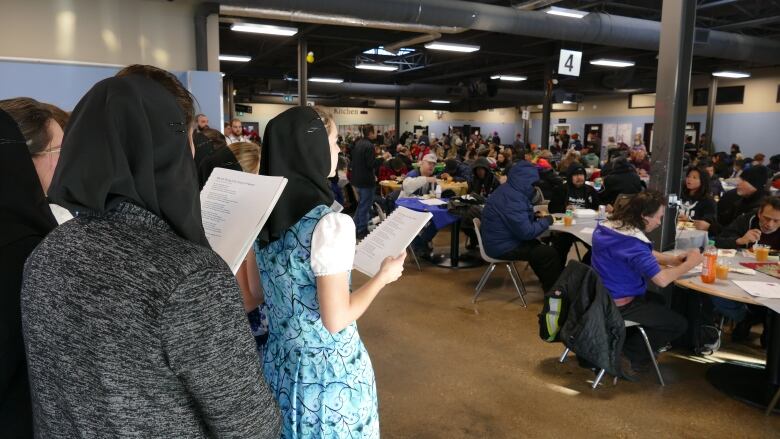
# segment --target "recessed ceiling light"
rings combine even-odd
[[[567,100],[562,101],[563,104],[574,104],[575,102]]]
[[[231,30],[235,31],[282,36],[292,36],[298,33],[298,29],[296,28],[262,24],[246,23],[235,23],[231,25]]]
[[[544,11],[548,14],[580,19],[588,15],[588,12],[577,10],[552,6]]]
[[[751,76],[751,74],[746,72],[728,71],[717,71],[719,72],[714,72],[713,71],[712,76],[729,78],[746,78]]]
[[[478,51],[480,48],[480,46],[460,44],[453,43],[437,42],[432,42],[423,46],[427,49],[440,50],[468,53]]]
[[[591,65],[595,65],[613,67],[621,68],[634,66],[636,62],[632,61],[618,60],[599,58],[601,59],[591,60],[590,63]]]
[[[226,55],[220,54],[219,56],[219,60],[222,61],[244,62],[248,62],[251,61],[251,57],[247,56],[235,55]]]
[[[354,67],[361,69],[369,70],[386,71],[394,71],[398,70],[398,66],[394,66],[385,64],[377,63],[369,63],[361,62]]]
[[[505,81],[511,81],[516,82],[528,80],[526,76],[506,75],[494,75],[489,78],[493,79],[497,79]]]
[[[431,103],[442,104],[448,104],[451,102],[448,100],[430,100]]]
[[[343,83],[343,79],[335,78],[314,77],[311,78],[309,78],[310,83],[311,82],[330,83]]]

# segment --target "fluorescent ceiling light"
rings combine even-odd
[[[219,56],[219,60],[222,61],[246,62],[249,62],[252,58],[248,56],[232,55],[224,55],[220,54]]]
[[[379,47],[367,50],[362,53],[372,55],[393,56],[397,56],[404,55],[415,52],[415,49],[408,48],[404,48],[398,49],[397,53],[392,53],[386,50],[385,50],[383,46],[379,46]]]
[[[335,78],[314,77],[308,79],[312,82],[329,83],[343,83],[343,79]]]
[[[574,104],[575,102],[567,100],[562,101],[563,104]]]
[[[516,82],[528,80],[526,76],[504,75],[494,75],[489,78],[493,79],[497,79],[505,81],[511,81]]]
[[[386,71],[397,71],[399,67],[390,65],[378,63],[369,63],[361,62],[354,67],[361,69],[369,70]]]
[[[544,11],[548,14],[580,19],[586,16],[588,12],[558,7],[552,6]]]
[[[595,65],[621,68],[634,66],[636,62],[632,61],[617,60],[600,58],[601,59],[591,60],[590,63],[591,65]]]
[[[729,78],[746,78],[751,76],[751,73],[732,71],[717,71],[719,72],[714,72],[713,71],[712,76]]]
[[[427,49],[440,50],[460,52],[468,53],[478,51],[481,46],[458,44],[454,43],[436,42],[432,42],[423,46]]]
[[[430,100],[431,103],[442,104],[448,104],[451,102],[448,100]]]
[[[246,23],[235,23],[231,25],[231,30],[235,31],[262,34],[282,36],[292,36],[298,33],[298,29],[296,28],[262,24]]]

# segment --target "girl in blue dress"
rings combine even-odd
[[[327,178],[334,175],[338,157],[337,130],[333,117],[323,111],[309,107],[293,107],[271,120],[265,130],[260,174],[287,177],[288,184],[256,243],[257,257],[268,311],[269,334],[263,360],[265,377],[279,404],[283,419],[282,438],[379,438],[377,398],[374,375],[370,360],[358,333],[355,320],[361,316],[382,288],[400,277],[405,255],[385,259],[379,273],[350,294],[350,278],[355,250],[355,225],[349,216],[339,213],[340,206],[335,205]]]

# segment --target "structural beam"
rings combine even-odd
[[[303,37],[298,38],[298,102],[300,106],[307,106],[308,86],[308,73],[307,71],[308,67],[306,58],[308,53],[307,46],[307,40]]]
[[[714,116],[717,97],[718,78],[712,75],[711,79],[709,91],[707,112],[706,119],[706,133],[705,148],[710,153],[714,153],[713,144],[714,122]]]
[[[395,138],[394,143],[391,147],[391,151],[395,151],[396,145],[400,142],[401,130],[400,122],[401,108],[401,101],[400,96],[396,96],[395,101],[395,119],[394,117],[395,125]]]
[[[541,139],[540,144],[542,149],[549,149],[550,127],[550,121],[552,106],[552,89],[553,85],[552,80],[552,65],[548,63],[545,67],[544,86],[544,96],[542,114]]]
[[[650,187],[667,195],[678,193],[681,182],[685,127],[686,121],[693,49],[693,39],[695,30],[696,2],[685,0],[664,0],[662,8],[661,37],[658,59],[658,66],[653,134],[651,174]],[[652,239],[657,250],[664,251],[674,247],[676,228],[676,206],[668,206],[661,227],[654,232]]]

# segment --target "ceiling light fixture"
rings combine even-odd
[[[447,100],[430,100],[430,103],[443,104],[448,104],[452,102],[448,100]]]
[[[718,71],[712,73],[712,76],[738,79],[741,78],[746,78],[751,76],[751,74],[746,72],[730,71]]]
[[[589,64],[594,65],[612,67],[621,68],[630,67],[635,65],[634,61],[617,60],[611,59],[600,58],[600,59],[591,60]]]
[[[552,6],[544,11],[548,14],[580,19],[588,15],[588,12],[577,10]]]
[[[398,66],[394,66],[380,63],[371,63],[361,62],[354,67],[360,69],[370,70],[385,71],[394,71],[398,70]]]
[[[226,55],[220,54],[219,56],[219,60],[222,61],[243,62],[247,62],[251,61],[251,57],[247,56],[235,55]]]
[[[296,28],[250,23],[235,23],[230,26],[232,31],[244,32],[262,34],[281,36],[292,36],[298,33],[298,29]]]
[[[574,104],[575,102],[567,100],[565,100],[561,102],[563,103],[561,104]]]
[[[343,83],[344,81],[343,79],[335,78],[315,77],[309,78],[310,83],[311,82],[330,83]]]
[[[469,53],[477,51],[480,49],[480,46],[460,44],[453,43],[437,42],[432,42],[423,46],[427,49],[438,50],[452,51],[456,52]]]
[[[528,80],[526,76],[504,75],[494,75],[489,78],[493,79],[497,79],[505,81],[509,81],[516,82]]]

